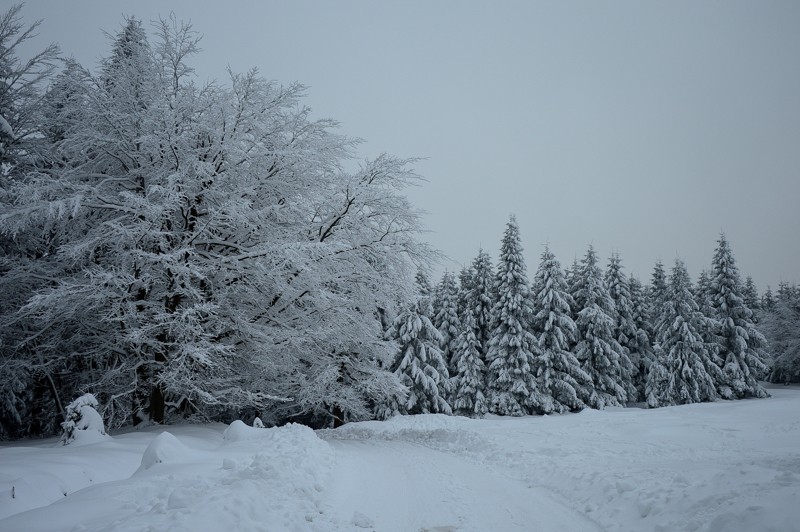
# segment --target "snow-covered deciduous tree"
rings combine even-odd
[[[539,413],[573,411],[582,409],[592,396],[593,386],[590,375],[582,369],[580,363],[569,348],[576,335],[576,327],[571,317],[571,308],[574,303],[568,292],[565,278],[559,262],[548,248],[545,248],[533,284],[533,307],[535,314],[532,320],[532,333],[537,337],[538,351],[534,359],[533,368],[542,394],[551,398],[550,402],[539,406]]]
[[[412,271],[428,262],[431,250],[418,242],[419,216],[402,193],[404,188],[419,180],[409,161],[383,155],[348,172],[342,169],[358,142],[336,134],[332,120],[314,120],[302,104],[305,88],[297,83],[285,86],[261,78],[256,72],[230,75],[229,83],[196,84],[188,62],[197,51],[197,36],[188,25],[162,20],[153,46],[137,20],[127,19],[98,75],[72,64],[43,104],[59,126],[44,164],[27,172],[13,187],[13,201],[4,199],[0,230],[3,239],[36,232],[38,238],[27,240],[36,269],[28,263],[12,265],[7,277],[38,285],[12,312],[16,330],[14,349],[31,349],[27,371],[57,369],[64,378],[51,386],[67,397],[82,388],[94,390],[104,405],[104,414],[112,425],[147,419],[162,423],[175,416],[216,416],[250,407],[261,411],[270,423],[291,417],[321,424],[324,419],[364,419],[372,416],[372,405],[403,390],[396,377],[386,370],[395,354],[384,336],[384,323],[413,295]]]
[[[662,313],[656,326],[658,343],[662,356],[659,362],[662,367],[651,373],[650,378],[654,380],[647,388],[655,391],[648,395],[648,403],[651,407],[712,401],[717,398],[717,385],[724,377],[715,360],[714,345],[706,343],[704,331],[714,327],[714,323],[702,314],[691,292],[689,276],[684,265],[680,260],[676,260],[670,279],[669,297],[662,307]]]
[[[718,346],[724,377],[719,390],[723,398],[765,397],[769,395],[758,382],[758,377],[765,372],[768,356],[764,350],[766,346],[766,339],[756,328],[752,320],[752,312],[744,303],[741,293],[741,285],[738,272],[730,246],[725,235],[721,235],[712,261],[711,302],[719,328],[718,333]]]
[[[496,275],[496,290],[497,300],[493,309],[493,325],[487,352],[487,373],[489,410],[493,413],[503,415],[522,416],[529,412],[533,404],[538,404],[544,400],[536,386],[532,365],[537,347],[536,339],[530,331],[532,312],[528,282],[519,231],[515,217],[511,215],[502,242],[499,262]]]
[[[15,166],[21,162],[20,158],[37,160],[42,144],[40,106],[43,84],[48,81],[54,69],[59,51],[56,45],[52,44],[28,57],[23,57],[24,50],[35,36],[41,20],[27,26],[22,20],[21,15],[23,4],[16,4],[0,15],[0,183],[5,188],[7,179],[17,179],[20,175],[12,176],[11,172]]]
[[[59,229],[41,224],[32,224],[11,234],[0,231],[0,375],[0,438],[56,432],[64,413],[54,383],[55,366],[44,368],[36,363],[37,351],[34,341],[19,345],[35,329],[35,325],[15,314],[37,290],[57,281],[57,276],[52,275],[52,256],[59,244]],[[22,4],[17,4],[0,15],[0,221],[7,216],[10,208],[19,202],[18,187],[27,180],[28,174],[42,164],[43,153],[48,148],[41,103],[46,83],[50,81],[59,49],[53,44],[27,55],[40,22],[27,25],[21,20]]]
[[[615,318],[616,309],[606,287],[594,248],[590,246],[581,264],[580,270],[575,276],[571,294],[576,304],[577,313],[577,344],[574,351],[584,370],[591,376],[594,387],[594,391],[587,405],[593,408],[624,405],[628,400],[627,390],[632,382],[630,374],[630,364],[626,355],[614,336]]]
[[[481,356],[480,345],[475,334],[475,321],[471,310],[467,308],[462,326],[462,331],[458,339],[458,347],[454,355],[453,364],[455,371],[453,378],[453,398],[452,406],[454,414],[472,417],[482,417],[488,411],[484,393],[485,387],[485,366]]]

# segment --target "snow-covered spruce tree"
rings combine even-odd
[[[714,345],[706,343],[704,331],[713,328],[715,324],[701,312],[691,291],[689,276],[684,265],[680,260],[676,260],[670,279],[669,296],[666,303],[662,307],[662,314],[656,327],[658,344],[663,354],[660,361],[664,371],[651,373],[651,378],[661,380],[657,384],[651,383],[650,388],[658,389],[657,393],[648,397],[648,404],[652,407],[712,401],[717,398],[717,385],[723,378],[722,372],[715,361]]]
[[[431,288],[430,301],[431,299],[431,319],[435,326],[436,324],[436,318],[439,314],[442,307],[443,294],[442,293],[444,277],[439,283],[434,284]]]
[[[758,323],[758,315],[761,308],[761,299],[759,295],[752,276],[748,275],[742,289],[742,294],[744,305],[753,312],[753,319],[754,323]]]
[[[430,319],[431,306],[430,299],[430,287],[424,275],[417,275],[417,281],[421,294],[418,300],[396,318],[387,336],[396,343],[398,349],[395,361],[391,369],[401,382],[407,389],[407,393],[379,404],[376,413],[378,417],[384,419],[396,414],[453,413],[447,401],[450,390],[450,382],[448,369],[440,348],[443,338]]]
[[[439,302],[438,306],[439,308],[434,320],[434,324],[439,331],[442,337],[442,341],[440,347],[446,364],[451,374],[455,371],[453,357],[458,345],[457,339],[461,331],[461,326],[456,307],[457,287],[452,274],[446,271],[441,281],[437,287]]]
[[[565,278],[569,291],[570,297],[571,295],[574,304],[575,301],[574,296],[579,284],[581,267],[579,260],[576,255],[573,260],[572,264],[567,268],[565,270]],[[573,303],[571,310],[573,321],[577,320],[579,310]],[[577,343],[577,337],[573,346],[572,344],[570,350],[574,351],[575,344]]]
[[[646,299],[649,317],[649,322],[654,325],[661,313],[661,305],[665,303],[668,297],[668,287],[667,276],[662,261],[659,259],[654,266],[650,284],[647,288]],[[651,334],[651,339],[654,335],[655,334]],[[652,330],[647,332],[653,333]]]
[[[780,281],[778,285],[777,295],[777,299],[781,300],[790,301],[798,296],[798,288],[796,285],[792,285],[786,281]]]
[[[485,360],[488,345],[492,327],[492,311],[496,299],[494,287],[495,279],[494,269],[489,254],[481,249],[471,265],[472,276],[471,281],[471,288],[467,299],[469,307],[474,314],[475,332],[476,338],[480,346],[482,357]]]
[[[458,347],[454,354],[453,363],[455,370],[453,377],[454,388],[452,406],[454,414],[471,417],[483,417],[488,410],[484,393],[485,385],[485,368],[480,351],[480,345],[475,334],[476,327],[474,318],[471,310],[467,308],[462,326],[462,331],[457,340]]]
[[[630,289],[627,277],[623,274],[620,254],[614,253],[611,257],[606,271],[605,280],[609,294],[614,304],[615,312],[613,316],[615,320],[614,337],[622,348],[623,357],[621,359],[621,363],[628,366],[622,369],[630,376],[624,383],[627,396],[629,401],[636,401],[638,397],[639,383],[641,378],[638,372],[641,363],[640,359],[647,354],[639,351],[639,345],[637,337],[638,330],[634,320]]]
[[[765,397],[769,395],[758,382],[758,377],[766,371],[765,361],[768,357],[764,350],[766,346],[766,339],[756,328],[752,320],[752,312],[744,303],[741,293],[741,285],[738,272],[731,249],[724,234],[719,239],[712,262],[711,301],[719,327],[717,340],[724,378],[719,387],[720,396],[727,399],[751,397]]]
[[[775,308],[776,302],[775,297],[772,291],[770,286],[768,284],[766,291],[762,297],[761,304],[761,308],[767,312],[771,311]]]
[[[593,386],[590,375],[584,371],[576,357],[568,350],[576,335],[576,327],[571,317],[571,307],[574,303],[568,292],[565,278],[559,262],[546,246],[533,283],[533,307],[535,314],[532,321],[532,333],[536,336],[539,350],[534,359],[533,368],[542,394],[551,398],[550,402],[539,406],[538,413],[573,411],[582,409],[592,396]]]
[[[512,215],[507,225],[502,242],[496,280],[496,290],[497,300],[493,309],[493,325],[487,352],[487,396],[490,412],[501,415],[523,416],[546,402],[537,388],[532,366],[537,346],[536,339],[530,331],[532,312],[526,269],[516,218]]]
[[[594,408],[623,405],[629,400],[627,391],[631,385],[631,377],[628,369],[630,365],[622,348],[614,337],[615,317],[616,310],[613,301],[608,293],[594,248],[590,246],[581,264],[580,272],[576,274],[571,294],[576,304],[577,314],[577,344],[574,352],[584,369],[591,377],[595,390],[586,405]]]
[[[49,283],[15,312],[15,321],[34,324],[22,340],[37,345],[33,368],[63,367],[70,382],[56,383],[62,396],[71,396],[80,387],[92,388],[104,402],[106,418],[115,426],[142,417],[162,422],[179,415],[216,416],[247,407],[259,409],[270,423],[287,419],[364,419],[372,416],[371,404],[403,389],[397,378],[385,369],[394,353],[383,336],[382,317],[395,315],[398,301],[410,300],[414,263],[425,262],[430,250],[418,243],[419,217],[401,191],[419,178],[405,161],[383,155],[350,173],[340,170],[357,143],[334,133],[332,120],[312,120],[302,101],[305,88],[296,84],[284,86],[260,78],[257,73],[231,74],[229,84],[196,85],[187,62],[197,50],[197,37],[188,26],[162,20],[154,47],[135,20],[126,21],[98,75],[73,67],[64,80],[69,89],[44,102],[66,124],[48,154],[49,164],[28,172],[13,188],[14,200],[0,220],[0,234],[7,238],[42,227],[56,228],[59,245]]]
[[[628,281],[629,285],[632,317],[636,333],[634,337],[635,349],[638,354],[638,368],[635,373],[638,377],[635,382],[638,394],[638,400],[642,401],[646,400],[645,386],[650,367],[655,359],[655,355],[650,337],[655,326],[648,321],[647,307],[642,283],[631,274]]]
[[[667,386],[669,382],[668,362],[665,353],[657,342],[653,345],[653,359],[651,363],[645,380],[644,395],[644,400],[650,408],[656,408],[661,406],[661,398],[665,395]]]
[[[773,354],[773,359],[768,380],[775,383],[800,382],[800,298],[782,298],[773,304],[772,310],[765,310],[762,322],[763,329]]]
[[[469,300],[473,287],[473,282],[474,272],[471,265],[468,267],[466,266],[462,268],[459,274],[459,287],[457,299],[457,309],[459,317],[462,321],[464,318],[466,309],[469,307]]]
[[[693,292],[697,303],[701,311],[708,316],[713,316],[714,312],[711,302],[711,276],[709,270],[703,269],[698,276],[698,280]]]

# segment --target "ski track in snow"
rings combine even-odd
[[[459,532],[491,530],[582,531],[797,532],[800,524],[800,387],[774,387],[772,399],[723,402],[648,410],[631,408],[544,417],[469,419],[436,415],[399,417],[386,422],[353,423],[335,430],[314,431],[297,425],[261,430],[243,424],[157,427],[67,447],[57,447],[54,440],[0,444],[0,532],[71,531],[294,531]]]

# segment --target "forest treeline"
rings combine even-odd
[[[424,276],[436,254],[421,241],[420,216],[403,192],[420,179],[409,160],[386,155],[354,164],[358,141],[336,133],[336,121],[315,119],[303,104],[304,86],[270,81],[253,71],[200,85],[190,63],[199,52],[199,34],[173,17],[155,22],[149,34],[139,20],[127,18],[95,71],[62,56],[54,44],[23,60],[19,49],[34,37],[37,24],[26,25],[17,5],[0,17],[0,420],[0,438],[55,434],[64,418],[65,405],[84,392],[93,392],[109,427],[149,422],[226,420],[259,416],[272,425],[292,420],[317,425],[418,412],[525,414],[596,408],[645,400],[652,406],[726,398],[765,396],[756,378],[797,378],[797,341],[789,332],[797,322],[797,290],[787,286],[757,304],[753,282],[741,283],[727,242],[721,238],[712,269],[693,286],[680,262],[669,275],[661,269],[648,288],[622,273],[621,259],[614,256],[604,274],[593,250],[566,272],[547,250],[531,286],[527,280],[517,225],[510,221],[496,268],[484,252],[457,279],[449,273],[433,289]],[[769,352],[760,327],[774,340]]]

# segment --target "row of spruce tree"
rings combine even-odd
[[[417,274],[420,298],[396,319],[390,333],[401,348],[392,369],[408,387],[410,393],[378,407],[380,417],[400,413],[439,413],[480,416],[488,412],[501,415],[544,414],[644,402],[651,407],[728,399],[768,396],[757,380],[768,375],[767,340],[756,326],[757,317],[752,307],[761,306],[751,277],[742,284],[728,240],[721,235],[711,265],[693,286],[684,263],[677,259],[669,275],[660,261],[656,264],[649,287],[623,272],[620,255],[612,255],[604,274],[592,247],[566,271],[546,247],[532,284],[528,281],[518,225],[512,215],[504,235],[496,271],[488,254],[481,250],[470,266],[461,271],[458,284],[453,274],[447,272],[433,289],[424,274]]]

